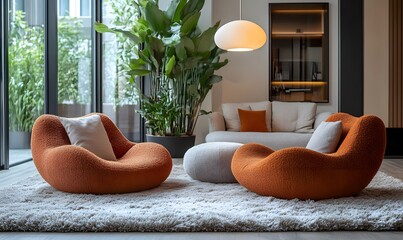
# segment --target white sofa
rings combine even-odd
[[[206,137],[206,142],[231,142],[246,143],[253,142],[265,145],[275,150],[290,147],[306,147],[307,144],[313,132],[321,122],[327,119],[331,114],[330,112],[316,113],[317,108],[315,103],[303,102],[291,102],[264,101],[260,102],[238,103],[228,103],[222,104],[222,112],[214,112],[209,115],[209,132]],[[266,110],[266,126],[270,132],[240,132],[240,122],[238,113],[238,109],[249,110]]]

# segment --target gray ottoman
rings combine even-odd
[[[231,163],[232,157],[235,151],[244,144],[229,142],[211,142],[198,145],[191,148],[186,152],[184,156],[183,163],[184,169],[188,175],[190,175],[193,179],[206,182],[219,183],[232,183],[237,182],[232,173],[231,168]]]

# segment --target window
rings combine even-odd
[[[91,16],[91,0],[81,0],[80,3],[80,16]]]
[[[92,52],[92,43],[91,39],[92,23],[90,18],[73,17],[69,16],[59,15],[58,20],[58,115],[66,117],[73,117],[82,116],[91,112],[92,102]],[[86,12],[91,16],[91,8],[86,8]],[[89,4],[84,6],[89,7]]]
[[[70,11],[70,6],[69,8],[70,2],[69,0],[59,0],[59,16],[68,16]]]
[[[103,1],[91,0],[9,0],[1,2],[0,16],[3,20],[8,21],[8,26],[0,25],[1,31],[5,33],[1,39],[1,50],[6,48],[7,52],[0,52],[1,60],[0,66],[1,80],[1,88],[5,94],[0,94],[0,103],[6,104],[6,108],[0,107],[0,170],[31,159],[30,143],[30,133],[33,124],[37,117],[45,112],[62,116],[73,117],[84,115],[90,112],[98,112],[102,111],[111,117],[124,134],[132,141],[141,141],[140,133],[142,128],[140,117],[134,110],[139,107],[133,97],[134,91],[133,85],[129,84],[129,77],[126,73],[128,63],[130,58],[135,57],[130,49],[138,47],[126,39],[110,34],[102,34],[103,44],[96,41],[93,25],[95,18],[92,8],[103,11],[104,20],[107,24],[125,26],[124,21],[134,21],[137,16],[135,7],[127,5],[126,0]],[[17,146],[13,144],[20,144],[25,142],[25,145]]]
[[[110,118],[114,120],[117,125],[128,139],[136,142],[140,142],[140,115],[134,112],[138,106],[134,98],[135,93],[133,84],[130,83],[130,76],[126,74],[129,69],[128,64],[131,58],[136,58],[130,50],[139,47],[125,37],[108,33],[103,35],[103,55],[102,62],[103,66],[102,81],[103,90],[102,94],[103,104],[103,110]],[[103,22],[109,25],[119,26],[124,28],[130,21],[134,21],[137,15],[132,13],[137,11],[134,5],[127,5],[124,1],[120,0],[118,1],[105,1],[103,5]]]
[[[44,108],[44,27],[44,18],[43,11],[44,1],[29,1],[25,6],[31,8],[21,9],[24,5],[21,1],[9,0],[9,7],[10,9],[8,39],[8,86],[9,94],[8,98],[9,110],[9,160],[10,165],[31,159],[30,142],[30,136],[32,127],[35,120],[39,115],[43,114]]]

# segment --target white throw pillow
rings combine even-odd
[[[313,124],[315,119],[317,107],[315,103],[301,102],[285,102],[274,101],[272,104],[272,132],[294,132],[309,133],[313,132]]]
[[[319,152],[324,153],[331,153],[335,152],[342,133],[342,124],[340,120],[335,122],[321,122],[320,124],[314,132],[307,145],[306,148]]]
[[[76,118],[69,118],[59,117],[59,118],[67,133],[69,138],[72,145],[80,146],[88,150],[96,155],[101,158],[107,160],[116,160],[116,157],[113,151],[113,149],[105,129],[102,123],[99,115],[93,115],[89,116]]]

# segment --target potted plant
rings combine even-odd
[[[182,157],[185,151],[195,143],[193,134],[199,115],[207,113],[201,109],[202,103],[214,84],[221,81],[222,77],[215,74],[215,71],[226,65],[228,60],[220,61],[220,55],[225,52],[217,47],[214,42],[214,35],[218,28],[219,23],[202,32],[197,26],[201,14],[201,10],[204,4],[204,0],[173,0],[166,11],[160,10],[157,0],[140,0],[137,5],[140,16],[128,29],[111,28],[101,23],[95,23],[95,29],[101,33],[110,32],[124,35],[142,47],[133,49],[138,57],[129,61],[131,79],[137,91],[136,97],[142,108],[138,111],[146,121],[146,127],[149,134],[147,138],[161,143],[167,147],[173,157]],[[145,94],[140,91],[137,84],[138,76],[146,76],[151,90]],[[176,143],[190,138],[191,146],[184,143]],[[173,143],[164,143],[167,141],[173,141]],[[186,148],[179,149],[182,145]]]

